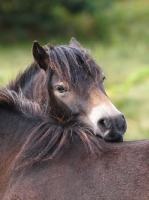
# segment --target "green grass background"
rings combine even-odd
[[[111,29],[110,27],[112,41],[108,42],[101,42],[100,39],[84,41],[83,38],[77,38],[85,48],[90,49],[93,57],[102,68],[106,76],[105,85],[106,92],[113,103],[126,117],[128,127],[125,140],[132,140],[149,138],[149,61],[149,1],[142,0],[142,1],[137,0],[135,1],[119,1],[110,9],[105,13],[111,21]],[[4,45],[0,44],[0,82],[2,86],[8,83],[11,79],[15,77],[19,70],[22,70],[27,67],[29,63],[33,60],[31,50],[32,42],[28,40],[28,43],[10,44]],[[47,39],[39,41],[43,46],[49,42],[55,44],[68,44],[70,38],[58,38],[50,37]]]

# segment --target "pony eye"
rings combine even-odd
[[[56,89],[59,93],[63,93],[67,91],[67,89],[60,85],[58,85],[57,87],[56,85]]]

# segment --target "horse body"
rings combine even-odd
[[[70,150],[65,154],[56,160],[51,160],[47,162],[40,163],[31,167],[25,168],[18,172],[14,172],[11,181],[11,185],[7,189],[3,200],[8,200],[15,196],[22,200],[51,200],[55,199],[64,200],[70,200],[74,199],[83,200],[98,200],[96,199],[105,200],[145,200],[149,199],[149,192],[148,188],[149,182],[149,161],[148,157],[149,151],[149,142],[148,140],[133,142],[116,143],[116,144],[105,143],[102,139],[97,140],[105,150],[94,154],[90,156],[80,141],[75,141]]]

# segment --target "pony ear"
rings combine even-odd
[[[40,46],[38,42],[36,41],[34,41],[32,51],[35,61],[38,63],[39,67],[46,71],[48,67],[48,63],[49,57],[44,48]]]
[[[72,37],[70,42],[69,45],[71,47],[79,48],[83,49],[83,47],[79,44],[81,43],[77,42],[77,40],[73,37]]]

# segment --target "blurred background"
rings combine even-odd
[[[1,0],[0,5],[0,79],[1,87],[6,84],[15,77],[19,70],[26,68],[33,59],[31,53],[31,49],[33,41],[38,40],[42,46],[50,42],[54,45],[63,44],[68,44],[71,38],[74,37],[86,48],[90,50],[93,57],[102,68],[106,76],[105,86],[107,93],[111,100],[120,111],[123,112],[127,120],[128,128],[125,140],[132,140],[149,138],[149,80],[149,0],[73,0],[44,0],[40,1],[32,0]]]

